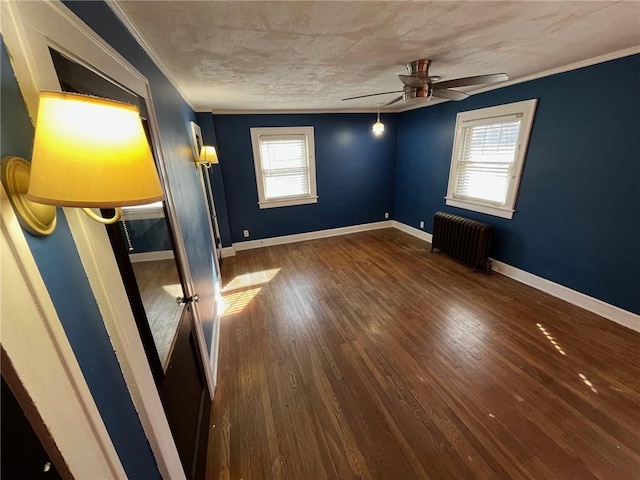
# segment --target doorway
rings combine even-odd
[[[185,257],[173,218],[169,213],[169,201],[126,210],[120,222],[106,227],[117,264],[145,351],[187,479],[204,478],[206,458],[207,436],[211,398],[202,360],[203,356],[197,337],[197,327],[191,303],[198,300],[195,295],[189,295],[191,279],[185,264],[181,259]],[[147,105],[144,99],[98,72],[78,63],[50,47],[51,58],[63,91],[92,95],[132,104],[138,107],[152,152],[156,151],[148,123]],[[166,176],[159,175],[167,193]]]

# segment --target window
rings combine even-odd
[[[256,178],[260,209],[313,203],[317,202],[315,167],[314,132],[313,127],[280,127],[278,128],[251,128],[251,132]]]
[[[446,203],[445,204],[510,219],[513,215],[523,165],[537,99],[460,113],[457,116],[454,142]]]

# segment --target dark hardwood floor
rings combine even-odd
[[[603,479],[620,480],[640,478],[640,334],[498,274],[486,277],[443,255],[429,253],[429,245],[392,228],[377,231],[240,252],[222,263],[227,308],[221,322],[218,386],[213,408],[208,461],[208,479],[258,479],[285,478],[298,480],[368,478],[409,479]]]

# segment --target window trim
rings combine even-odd
[[[447,205],[509,219],[513,218],[518,193],[536,107],[537,99],[523,101],[458,113],[456,119],[455,131],[447,193],[445,198]],[[459,168],[459,162],[464,140],[463,130],[471,124],[482,124],[482,120],[486,120],[497,117],[509,116],[510,115],[521,115],[521,122],[518,139],[517,151],[514,159],[512,176],[510,180],[504,205],[498,205],[487,201],[456,198],[455,193]]]
[[[148,204],[136,206],[122,207],[122,218],[125,220],[139,220],[163,218],[165,217],[164,210],[164,200]]]
[[[260,127],[250,128],[252,148],[254,161],[256,182],[258,194],[258,204],[260,209],[272,208],[317,203],[318,198],[317,193],[316,181],[315,158],[314,127],[308,126],[301,127]],[[270,200],[265,197],[264,178],[262,166],[260,145],[259,141],[260,137],[268,135],[272,136],[285,135],[304,135],[307,147],[307,159],[309,182],[309,195],[285,197]]]

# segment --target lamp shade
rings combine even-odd
[[[210,164],[219,164],[216,150],[214,146],[205,145],[201,147],[199,158],[199,163]]]
[[[30,200],[40,203],[61,206],[112,208],[150,203],[165,198],[137,107],[115,101],[77,94],[58,92],[41,92],[40,97],[31,167],[31,177],[27,196]]]

